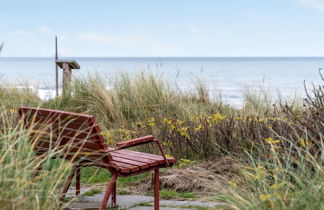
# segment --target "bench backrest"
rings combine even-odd
[[[53,152],[57,152],[62,158],[71,159],[75,161],[91,162],[106,159],[111,160],[111,159],[107,152],[108,147],[105,143],[99,127],[94,117],[90,115],[40,108],[34,108],[22,106],[18,110],[25,128],[29,129],[32,134],[33,144],[34,148],[38,154]]]

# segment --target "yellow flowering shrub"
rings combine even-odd
[[[273,137],[267,137],[269,138],[265,138],[265,141],[269,144],[275,144],[280,143],[280,140],[276,139],[271,138]]]

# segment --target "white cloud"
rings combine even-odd
[[[89,32],[79,34],[77,37],[79,40],[91,43],[95,46],[94,44],[99,44],[113,48],[118,51],[123,48],[134,49],[138,49],[138,51],[142,51],[149,52],[153,55],[157,55],[168,54],[171,52],[177,51],[173,44],[167,43],[166,42],[154,39],[153,37],[146,33],[137,34],[133,34],[125,36],[112,34],[106,34],[89,31]]]
[[[305,6],[315,9],[319,11],[324,12],[324,0],[297,0],[299,3]]]
[[[43,33],[43,34],[49,36],[47,35],[53,36],[51,37],[57,36],[60,41],[67,41],[69,40],[69,36],[66,35],[61,33],[57,33],[50,28],[46,26],[41,26],[37,28],[37,31]]]
[[[194,33],[201,33],[202,32],[201,28],[196,25],[189,25],[187,28],[188,31]]]
[[[9,36],[16,37],[21,37],[25,38],[32,39],[34,38],[34,34],[31,32],[26,30],[18,29],[16,30],[14,30],[8,33]]]
[[[40,26],[42,27],[38,27],[37,30],[43,33],[48,34],[54,34],[54,33],[49,27],[45,26]]]
[[[86,41],[92,43],[97,43],[106,45],[111,46],[121,46],[119,47],[126,46],[132,46],[136,45],[143,44],[146,42],[146,37],[142,36],[135,35],[125,36],[120,36],[112,35],[97,33],[89,31],[90,32],[78,34],[78,38],[79,40]]]
[[[264,39],[269,40],[271,40],[273,37],[272,33],[268,32],[262,32],[261,35]]]

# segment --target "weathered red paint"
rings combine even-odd
[[[74,165],[70,174],[64,184],[60,200],[63,201],[66,193],[70,187],[73,177],[76,176],[76,195],[80,195],[80,187],[81,167],[94,166],[105,168],[110,171],[113,175],[101,204],[100,209],[104,209],[111,193],[112,195],[112,206],[116,206],[116,181],[118,176],[132,176],[149,171],[154,171],[154,208],[159,210],[159,168],[171,167],[176,161],[175,159],[166,157],[159,141],[152,136],[147,136],[121,142],[117,144],[118,148],[109,148],[101,134],[101,131],[94,117],[90,115],[81,114],[48,109],[36,108],[32,108],[23,106],[18,110],[25,127],[32,127],[33,135],[42,135],[42,139],[37,137],[38,141],[35,147],[37,154],[45,156],[50,149],[63,149],[63,153],[58,157],[72,161]],[[124,150],[126,148],[149,143],[156,143],[162,155],[162,156],[128,150]],[[45,140],[49,135],[52,139]],[[40,166],[37,171],[41,169],[41,164]]]
[[[100,210],[102,210],[106,208],[106,205],[108,201],[109,197],[113,190],[115,185],[116,185],[116,181],[117,177],[116,175],[113,175],[111,181],[110,181],[107,189],[103,199],[101,203],[101,205],[99,209]]]
[[[80,182],[81,174],[81,169],[79,166],[76,170],[76,196],[80,195],[80,186],[81,188],[80,184],[81,186]]]
[[[159,210],[159,169],[154,169],[154,210]]]

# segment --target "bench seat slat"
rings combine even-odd
[[[114,159],[116,157],[132,160],[144,163],[148,163],[151,167],[154,166],[158,165],[159,163],[159,161],[157,161],[149,159],[143,157],[139,157],[131,155],[125,156],[124,154],[114,153],[116,152],[111,152],[112,158]]]
[[[119,167],[128,169],[132,172],[136,172],[140,170],[140,167],[132,165],[122,162],[114,160],[115,161],[110,161],[113,163],[114,163]]]
[[[114,157],[113,155],[113,160],[116,161],[128,164],[139,167],[142,169],[145,169],[150,167],[150,164],[136,161],[122,158],[118,157]]]
[[[151,158],[159,158],[157,159],[164,158],[160,155],[151,154],[149,153],[139,152],[131,150],[118,150],[124,152],[129,152],[133,154],[142,155],[142,156],[145,155],[149,156]]]
[[[117,150],[116,153],[122,154],[126,156],[128,155],[132,155],[138,157],[142,157],[148,159],[157,161],[164,160],[162,156],[153,155],[146,153],[136,152],[129,150]]]

